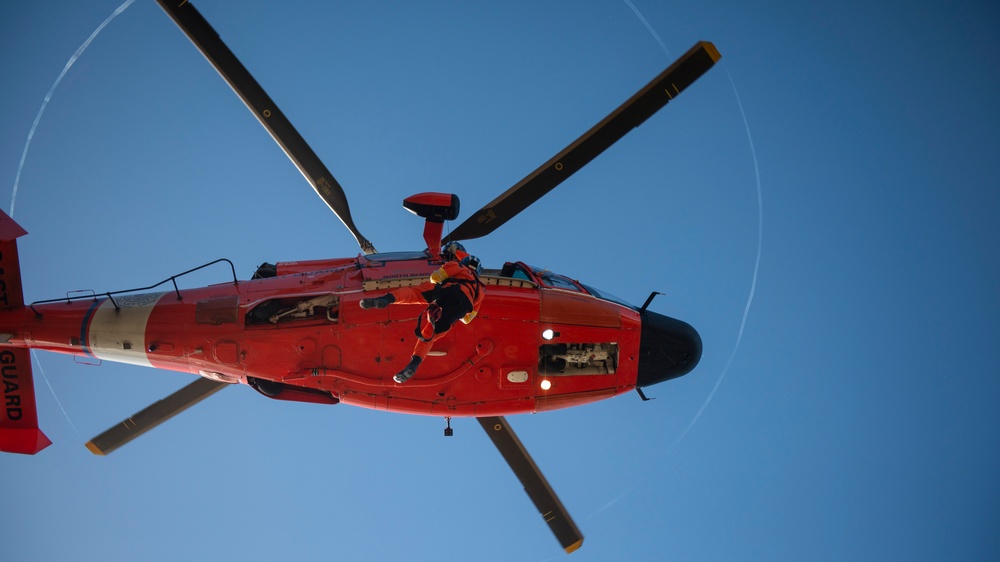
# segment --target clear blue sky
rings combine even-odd
[[[572,560],[996,560],[1000,498],[1000,276],[998,272],[999,10],[988,2],[925,2],[891,9],[872,2],[779,3],[621,1],[366,3],[201,0],[195,3],[348,189],[356,224],[383,250],[420,248],[421,222],[399,207],[404,196],[423,191],[458,192],[468,215],[568,144],[701,38],[717,43],[724,63],[578,175],[474,249],[490,267],[514,258],[553,269],[640,303],[656,289],[655,310],[693,323],[705,338],[705,356],[694,374],[648,389],[649,403],[632,394],[576,409],[511,420],[587,537]],[[84,449],[85,440],[191,380],[187,376],[124,365],[84,366],[65,356],[39,355],[36,377],[42,426],[56,444],[35,457],[1,456],[3,558],[13,560],[364,560],[559,560],[565,556],[476,422],[456,420],[454,438],[443,439],[444,420],[269,401],[246,388],[228,389],[105,459]],[[80,288],[106,291],[146,285],[218,257],[231,258],[244,278],[261,262],[355,255],[358,247],[269,137],[155,2],[138,0],[103,31],[64,77],[40,121],[20,178],[14,217],[31,233],[19,245],[27,300],[49,299]],[[7,2],[0,5],[0,195],[6,210],[26,138],[44,97],[71,55],[121,2]],[[763,244],[756,289],[738,351],[733,355],[752,282],[759,238],[756,163],[733,85],[746,113],[763,195]],[[196,281],[222,282],[220,270]]]

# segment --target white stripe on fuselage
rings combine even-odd
[[[145,345],[145,332],[149,317],[156,304],[165,293],[161,292],[123,296],[115,298],[115,302],[105,299],[94,313],[90,322],[88,334],[89,351],[96,357],[102,360],[146,366],[152,366],[147,356]]]

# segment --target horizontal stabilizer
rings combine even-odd
[[[15,453],[33,455],[52,444],[47,437],[39,428],[14,429],[4,428],[0,430],[0,451],[11,453]]]
[[[24,303],[16,238],[26,234],[25,230],[0,209],[0,310],[11,310],[23,307]]]
[[[12,241],[27,234],[25,230],[4,212],[0,209],[0,241]]]

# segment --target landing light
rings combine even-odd
[[[559,336],[559,332],[556,332],[551,329],[547,329],[542,332],[542,337],[547,341]]]
[[[547,380],[548,379],[543,379],[540,384],[542,390],[546,390],[546,391],[550,389],[552,385],[551,381]]]

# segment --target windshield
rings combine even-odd
[[[428,259],[429,257],[426,251],[403,251],[399,252],[391,252],[371,254],[363,256],[367,261],[381,262],[396,261],[405,261],[409,260]]]
[[[626,300],[610,293],[575,281],[568,277],[562,275],[556,274],[549,270],[533,266],[529,266],[536,277],[546,286],[579,292],[586,292],[597,298],[615,303],[632,309],[637,310],[637,307]]]
[[[531,266],[532,271],[541,281],[546,286],[567,290],[579,292],[583,292],[582,287],[568,277],[556,274],[549,270]]]
[[[610,301],[632,309],[637,309],[637,307],[625,300],[621,298],[602,290],[599,290],[590,286],[584,285],[585,289],[594,296],[601,299]]]

